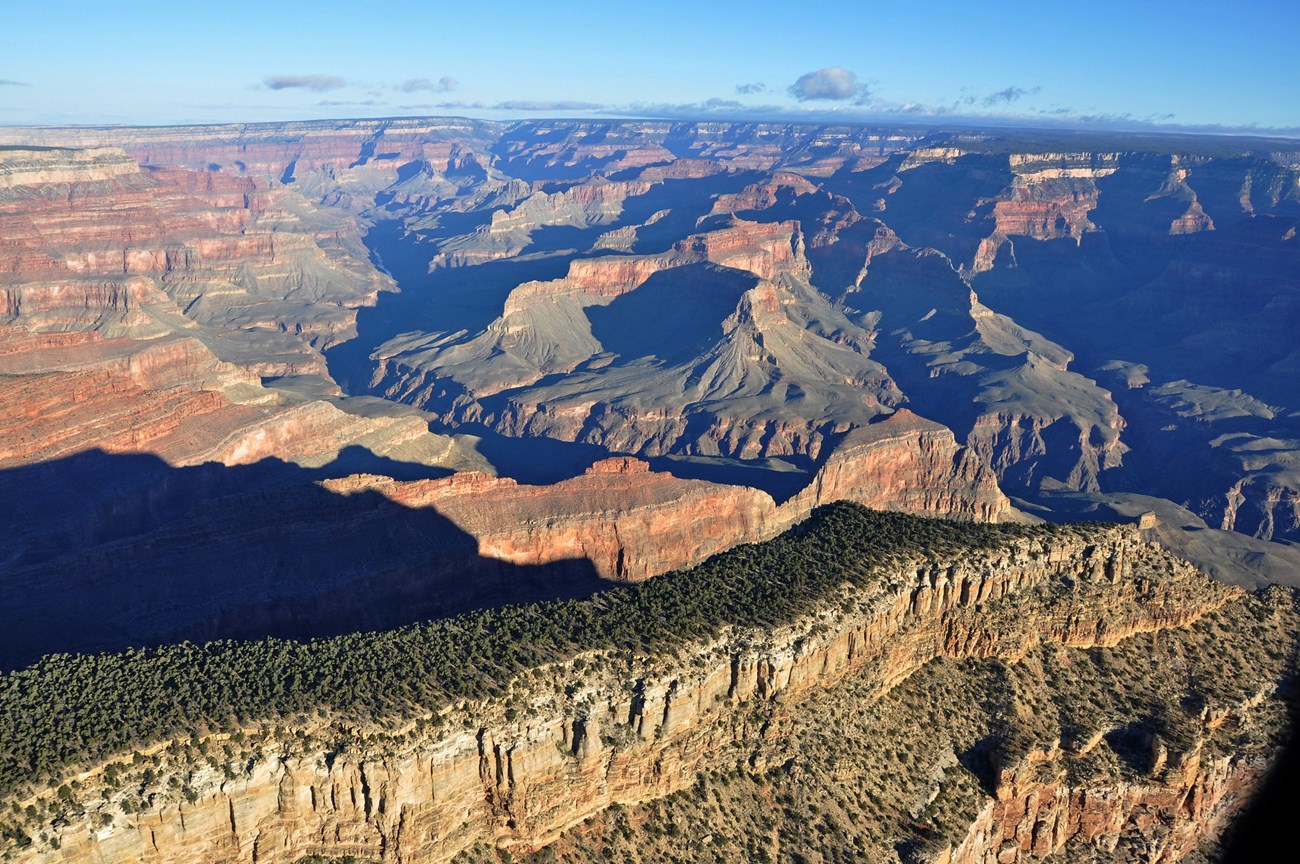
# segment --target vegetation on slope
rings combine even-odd
[[[724,625],[778,626],[813,610],[842,584],[869,585],[902,556],[950,557],[964,549],[998,547],[1025,536],[1045,537],[1084,528],[1063,526],[989,526],[918,518],[838,504],[821,510],[801,526],[773,540],[734,549],[696,567],[589,598],[492,609],[385,632],[362,633],[301,643],[276,639],[179,645],[98,655],[53,655],[0,681],[0,793],[14,793],[26,782],[46,783],[75,766],[86,766],[157,742],[198,737],[213,731],[236,732],[249,724],[286,722],[312,714],[397,725],[458,700],[502,694],[511,677],[523,669],[599,648],[654,655],[686,640],[711,637]]]
[[[1044,765],[1044,782],[1076,789],[1114,790],[1119,783],[1139,786],[1179,781],[1153,762],[1154,742],[1168,749],[1172,766],[1181,754],[1199,751],[1203,765],[1225,755],[1244,761],[1268,759],[1288,725],[1285,699],[1271,688],[1291,677],[1299,620],[1293,592],[1277,588],[1224,606],[1189,627],[1136,636],[1110,648],[1077,649],[1040,645],[1020,661],[936,659],[881,697],[869,669],[787,711],[771,703],[754,706],[773,727],[760,746],[734,746],[688,790],[634,807],[614,806],[564,833],[557,842],[533,854],[511,853],[482,844],[456,858],[456,864],[553,864],[681,862],[835,862],[925,861],[949,844],[957,845],[996,790],[1001,769],[1015,767],[1029,750],[1047,751],[1059,740],[1062,754]],[[1066,847],[1066,861],[1141,860],[1142,843],[1156,841],[1168,828],[1155,813],[1144,827],[1126,826],[1117,851],[1080,844]],[[1017,614],[1018,596],[989,606],[988,615]]]

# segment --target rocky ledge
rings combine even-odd
[[[63,813],[15,861],[294,862],[311,855],[402,862],[442,862],[479,844],[525,852],[557,842],[561,852],[580,825],[613,805],[637,805],[701,783],[706,773],[733,764],[745,776],[760,776],[784,757],[783,728],[850,685],[868,707],[939,658],[1017,663],[1044,651],[1110,648],[1147,634],[1188,628],[1222,608],[1259,604],[1139,540],[1133,529],[1093,527],[1034,533],[929,555],[913,552],[860,563],[876,575],[844,585],[811,611],[776,627],[724,626],[715,637],[683,640],[648,652],[595,651],[518,674],[500,697],[456,702],[403,726],[362,724],[340,744],[327,713],[298,715],[285,725],[158,746],[114,768],[86,766],[73,791],[37,793],[32,812]],[[1252,706],[1207,704],[1183,726],[1197,727],[1187,742],[1165,742],[1148,788],[1129,786],[1110,795],[1044,781],[1038,768],[1058,758],[1060,745],[1017,751],[1008,732],[992,802],[972,786],[963,810],[974,818],[924,829],[925,844],[906,846],[934,861],[1013,861],[1023,852],[1037,854],[1148,830],[1152,810],[1179,824],[1180,850],[1213,834],[1259,776],[1271,750],[1249,763],[1197,743],[1231,713],[1250,712]],[[1083,711],[1081,736],[1094,748],[1114,723],[1092,729]],[[1294,615],[1273,614],[1293,640]],[[1269,701],[1269,680],[1256,703]]]

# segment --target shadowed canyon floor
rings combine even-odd
[[[316,736],[331,703],[314,698],[280,716],[257,716],[265,752],[180,771],[173,752],[166,763],[177,782],[143,811],[115,785],[95,807],[49,809],[23,860],[125,860],[292,861],[311,856],[417,861],[497,857],[496,846],[563,860],[672,858],[683,832],[720,860],[1009,861],[1060,854],[1156,861],[1203,854],[1268,765],[1280,732],[1295,628],[1288,588],[1300,583],[1300,148],[1293,140],[756,124],[410,118],[227,126],[0,129],[0,586],[0,659],[11,692],[43,655],[238,639],[334,637],[563,598],[598,606],[616,585],[698,566],[731,548],[776,537],[836,501],[978,523],[1138,522],[1140,529],[1092,528],[1155,568],[1132,590],[1163,610],[1116,641],[1072,641],[1051,610],[1097,553],[1073,540],[1042,550],[1066,585],[1015,601],[1046,615],[1044,636],[1008,649],[1010,601],[954,600],[980,621],[942,617],[944,646],[968,625],[998,645],[971,651],[909,648],[924,697],[866,672],[831,676],[825,701],[763,697],[763,714],[730,692],[695,728],[596,789],[587,775],[642,739],[619,729],[659,698],[667,729],[678,686],[637,666],[641,691],[599,690],[617,721],[605,741],[588,704],[551,717],[572,772],[534,789],[509,776],[493,703],[453,706],[478,742],[419,734],[382,752],[294,746],[285,728]],[[1221,651],[1245,689],[1184,723],[1208,667],[1190,670],[1186,692],[1120,670]],[[934,712],[957,703],[940,735],[898,755],[869,733],[877,723]],[[469,753],[449,804],[424,794],[444,750]],[[520,734],[520,771],[551,770],[553,742],[535,729]],[[1005,758],[988,756],[1015,717],[1050,717]],[[234,734],[224,717],[172,729],[186,754],[207,734]],[[1131,700],[1102,712],[1065,669]],[[1157,599],[1166,573],[1206,602]],[[1202,584],[1143,540],[1191,561],[1217,581]],[[414,717],[388,705],[361,737]],[[867,767],[893,761],[902,779],[883,784]],[[674,635],[685,655],[705,650],[694,632]],[[581,807],[546,797],[579,784]],[[85,772],[112,754],[77,751]],[[870,753],[849,765],[833,741]],[[875,791],[840,801],[836,784]]]

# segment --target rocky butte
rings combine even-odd
[[[1284,731],[1300,567],[1300,150],[1293,140],[768,124],[402,119],[222,126],[0,129],[0,598],[5,708],[3,854],[15,861],[437,861],[673,859],[688,836],[698,860],[1204,860],[1270,767]],[[873,516],[843,502],[926,517]],[[1051,527],[1086,518],[1134,526]]]

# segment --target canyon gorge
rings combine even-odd
[[[2,747],[5,860],[24,862],[624,861],[705,860],[972,862],[1051,860],[1207,861],[1276,758],[1290,725],[1300,570],[1300,149],[1292,139],[763,123],[402,118],[164,127],[0,127],[0,604],[4,699],[23,730],[25,697],[54,692],[58,663],[129,663],[143,693],[175,646],[344,646],[359,633],[416,634],[499,610],[593,609],[685,583],[723,567],[777,567],[755,550],[779,548],[840,575],[810,603],[746,624],[725,620],[618,649],[569,639],[469,688],[348,715],[326,688],[289,707],[142,729],[111,752],[74,747],[30,764],[13,743]],[[878,531],[860,506],[885,511],[927,548],[818,558],[834,530]],[[101,696],[69,688],[71,717]]]

